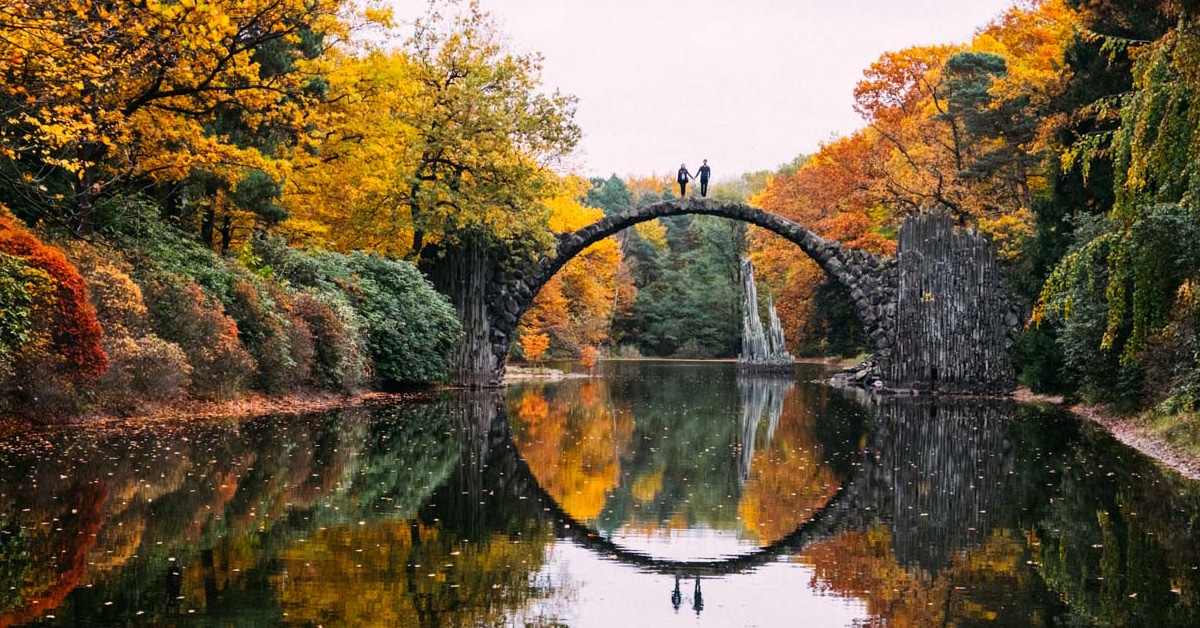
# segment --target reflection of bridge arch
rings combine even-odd
[[[569,539],[584,548],[611,559],[634,566],[644,571],[664,574],[709,577],[745,572],[771,562],[785,553],[798,551],[814,541],[828,538],[851,523],[850,519],[864,512],[855,505],[854,477],[792,532],[766,546],[732,557],[699,561],[658,559],[644,553],[622,547],[571,516],[542,488],[511,440],[500,446],[511,452],[510,480],[525,484],[526,494],[532,496],[554,523],[556,536]],[[864,465],[856,465],[855,469],[863,469]]]
[[[706,577],[749,571],[789,552],[797,552],[815,542],[834,538],[837,534],[886,524],[892,535],[893,550],[901,565],[919,565],[931,574],[940,571],[956,553],[988,537],[1012,479],[1013,452],[1008,435],[1015,409],[1011,402],[956,401],[898,397],[862,401],[875,407],[874,437],[853,463],[843,486],[813,516],[783,538],[746,554],[712,561],[665,561],[619,546],[570,516],[545,492],[513,442],[503,401],[497,393],[467,396],[458,431],[466,446],[464,467],[457,480],[437,490],[418,518],[452,524],[466,538],[478,537],[483,530],[510,530],[520,521],[531,519],[552,523],[556,537],[568,539],[598,554],[648,572]]]

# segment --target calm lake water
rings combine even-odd
[[[0,446],[0,625],[607,626],[1197,626],[1200,620],[1200,486],[1161,468],[1069,415],[1001,402],[973,403],[900,399],[869,400],[802,381],[819,376],[813,369],[792,380],[738,378],[732,364],[617,362],[602,365],[602,378],[516,384],[502,393],[448,395],[421,405],[355,409],[303,417],[46,430]]]

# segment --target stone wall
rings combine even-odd
[[[896,284],[894,359],[881,367],[887,388],[951,394],[1009,394],[1015,387],[1015,375],[1010,353],[1021,321],[990,242],[970,230],[955,228],[952,218],[940,212],[929,212],[907,218],[900,229],[895,280]]]

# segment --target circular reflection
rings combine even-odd
[[[621,387],[639,386],[645,365],[627,366],[606,378],[513,386],[508,399],[513,441],[541,488],[571,518],[620,548],[651,559],[676,562],[708,562],[745,556],[781,541],[820,511],[840,489],[847,470],[829,462],[832,457],[848,457],[859,441],[841,438],[843,430],[829,430],[815,410],[821,390],[780,379],[738,379],[729,365],[688,370],[684,377],[657,380],[656,387],[631,395]],[[834,434],[835,452],[826,443]]]

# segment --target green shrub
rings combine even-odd
[[[26,263],[20,258],[0,253],[0,378],[10,374],[11,367],[20,355],[35,353],[45,348],[51,340],[51,332],[49,328],[52,318],[54,295],[54,283],[49,274]]]
[[[448,299],[436,291],[412,264],[356,252],[347,258],[356,278],[346,289],[367,323],[368,343],[376,378],[386,382],[426,382],[444,379],[448,373],[450,356],[461,332],[461,326]]]
[[[205,292],[226,301],[237,278],[234,267],[194,238],[157,218],[157,210],[142,200],[127,198],[110,200],[109,204],[123,204],[129,214],[136,217],[120,231],[113,231],[112,236],[114,241],[137,269],[137,274],[147,276],[154,273],[165,273],[189,279],[203,288]]]
[[[320,379],[317,375],[315,362],[316,352],[315,341],[310,325],[291,308],[286,314],[287,324],[287,338],[289,353],[292,362],[291,375],[293,382],[293,386],[321,386]]]
[[[115,236],[137,266],[140,275],[152,279],[166,273],[195,283],[203,290],[205,298],[218,301],[236,325],[237,336],[254,360],[256,372],[247,384],[270,393],[284,392],[306,383],[311,374],[312,339],[302,331],[293,330],[287,311],[289,296],[283,288],[264,278],[270,271],[255,274],[258,265],[250,250],[242,250],[243,261],[255,268],[248,268],[236,260],[222,258],[194,239],[158,219],[142,214],[135,227],[127,227]],[[198,375],[206,370],[194,364]],[[126,201],[132,206],[137,207],[138,201]]]
[[[97,383],[97,392],[100,403],[107,409],[123,412],[132,412],[154,405],[167,403],[178,399],[186,392],[192,371],[187,355],[178,345],[151,334],[135,339],[127,336],[116,338],[105,338],[104,347],[110,358],[110,367]]]
[[[289,345],[291,331],[288,327],[288,321],[281,315],[276,301],[259,289],[257,283],[242,278],[232,285],[227,311],[236,323],[240,338],[245,347],[255,359],[257,366],[257,387],[267,392],[275,393],[292,388],[300,382],[295,370],[296,364]]]
[[[443,379],[449,370],[449,357],[461,332],[461,327],[448,300],[436,291],[412,264],[357,252],[350,255],[319,251],[303,252],[288,248],[280,238],[257,238],[252,245],[264,271],[295,286],[310,289],[322,304],[335,305],[344,297],[357,313],[354,323],[339,312],[352,330],[356,327],[363,331],[371,362],[371,373],[380,382],[395,383],[427,382]],[[328,378],[338,355],[344,353],[334,347],[344,344],[344,339],[334,333],[326,338],[333,346],[323,348],[318,340],[318,360]],[[319,339],[328,328],[313,315],[307,320]]]

